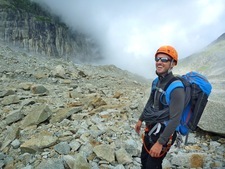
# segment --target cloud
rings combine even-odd
[[[221,0],[198,0],[182,1],[176,0],[170,1],[164,0],[158,1],[144,0],[140,1],[132,0],[67,0],[36,0],[37,2],[49,7],[53,13],[61,17],[64,22],[73,29],[78,30],[91,35],[100,41],[104,51],[105,60],[101,64],[114,64],[121,68],[144,76],[148,78],[154,76],[154,61],[153,56],[158,47],[165,44],[169,44],[173,46],[178,50],[179,58],[184,58],[200,50],[224,33],[225,27],[224,21],[225,19],[225,1]]]

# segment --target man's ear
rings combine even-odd
[[[176,66],[176,61],[173,61],[172,65],[173,67]]]
[[[171,66],[171,70],[176,64],[177,63],[173,60],[172,59]]]

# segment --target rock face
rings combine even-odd
[[[60,59],[47,59],[44,57],[35,57],[22,52],[16,51],[4,45],[0,45],[0,147],[0,168],[40,168],[79,169],[77,168],[94,169],[108,168],[115,169],[124,169],[126,168],[137,169],[141,168],[140,158],[140,154],[142,142],[141,137],[134,131],[134,127],[146,101],[150,89],[151,83],[126,71],[124,71],[112,65],[106,66],[102,66],[80,65]],[[200,133],[191,133],[189,136],[189,142],[188,146],[182,145],[180,149],[173,146],[171,152],[166,158],[163,164],[164,168],[204,168],[225,167],[224,159],[225,143],[224,138],[210,136],[210,135],[197,135]]]
[[[32,3],[29,1],[20,1],[22,0],[14,1],[6,1],[2,0],[0,3],[0,40],[1,40],[19,48],[24,49],[29,52],[48,56],[55,57],[63,58],[67,60],[73,60],[85,62],[96,60],[101,58],[99,49],[97,45],[92,38],[80,33],[70,30],[66,25],[62,23],[56,18],[45,12],[36,4]]]

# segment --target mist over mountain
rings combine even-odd
[[[189,19],[193,16],[188,16],[180,10],[181,17],[169,11],[166,4],[161,2],[154,3],[144,0],[142,4],[132,1],[129,3],[125,1],[102,2],[97,0],[91,3],[86,1],[69,1],[65,3],[61,1],[44,0],[46,1],[12,0],[8,1],[0,0],[1,12],[1,28],[0,39],[21,49],[38,54],[54,57],[60,57],[76,63],[89,63],[97,65],[104,65],[113,64],[120,68],[145,77],[149,79],[155,77],[154,54],[160,45],[168,44],[173,45],[178,51],[180,60],[181,59],[195,53],[216,39],[220,34],[219,32],[223,33],[223,25],[219,24],[224,15],[223,11],[223,3],[215,0],[213,4],[207,3],[202,4],[191,2],[185,2],[186,8],[200,9],[194,12],[197,20]],[[155,15],[159,6],[167,12],[167,19],[162,15]],[[176,5],[171,7],[176,11],[183,3],[176,3]],[[212,10],[214,14],[206,17],[209,10]],[[196,31],[191,28],[187,28],[194,24]],[[204,18],[208,18],[206,23]],[[185,24],[182,20],[186,20]]]
[[[154,78],[154,54],[160,45],[173,45],[177,50],[181,59],[195,53],[213,41],[224,32],[225,28],[223,22],[225,18],[225,2],[220,0],[210,1],[177,1],[173,4],[166,1],[155,1],[143,0],[141,3],[134,0],[117,0],[111,1],[91,0],[67,0],[66,3],[63,1],[47,0],[33,0],[49,10],[48,11],[57,16],[68,26],[72,29],[91,35],[97,40],[101,48],[103,59],[95,63],[100,64],[113,64],[121,68],[148,78]]]

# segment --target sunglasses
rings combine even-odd
[[[161,62],[165,63],[170,61],[172,60],[166,57],[160,57],[162,58],[158,57],[155,57],[155,61],[158,62],[160,59],[161,61]]]

